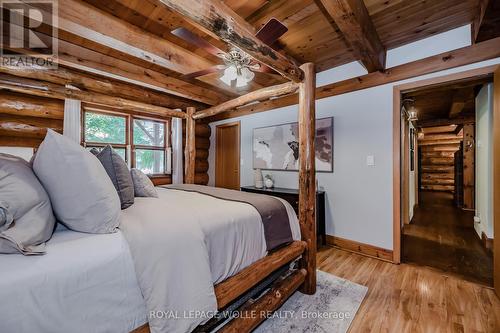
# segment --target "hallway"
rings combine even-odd
[[[484,249],[473,227],[473,212],[464,211],[453,206],[453,197],[451,193],[443,192],[421,191],[419,206],[416,210],[411,224],[404,226],[402,240],[403,262],[432,267],[450,274],[454,274],[470,281],[481,283],[489,286],[493,286],[493,256]]]

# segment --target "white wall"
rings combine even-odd
[[[335,116],[334,129],[334,173],[318,173],[319,185],[323,186],[327,193],[326,216],[326,230],[328,234],[389,249],[393,249],[393,238],[392,213],[393,209],[392,182],[392,137],[393,87],[400,84],[441,76],[477,68],[500,64],[500,58],[444,71],[394,83],[323,99],[316,101],[317,117]],[[297,106],[290,106],[279,109],[212,123],[212,132],[209,156],[209,167],[210,185],[214,185],[215,165],[215,125],[241,120],[241,185],[251,185],[253,181],[252,156],[252,128],[279,124],[297,120]],[[273,172],[278,187],[298,188],[298,172]],[[366,165],[366,155],[375,155],[375,167],[370,167]]]
[[[469,24],[464,26],[411,43],[395,48],[388,50],[386,60],[386,68],[390,68],[399,65],[442,53],[471,45],[471,28]]]
[[[500,63],[500,58],[444,71],[390,84],[318,100],[316,106],[318,118],[334,116],[334,173],[318,173],[319,185],[324,187],[327,195],[326,214],[326,230],[328,234],[389,249],[393,249],[393,242],[392,145],[393,86],[450,74]],[[252,128],[281,124],[297,120],[297,106],[290,106],[275,110],[213,123],[209,159],[209,169],[210,185],[214,185],[215,151],[215,126],[222,123],[241,120],[241,185],[253,185],[252,152]],[[470,26],[466,26],[388,51],[387,62],[389,67],[470,45]],[[355,62],[317,74],[317,84],[322,85],[363,74],[365,69]],[[277,187],[298,188],[298,172],[272,172]],[[366,166],[366,158],[369,154],[375,156],[375,166]]]
[[[493,217],[492,213],[493,205],[493,188],[492,184],[493,174],[493,130],[492,126],[493,108],[493,84],[488,84],[483,87],[476,98],[476,159],[475,163],[476,169],[476,216],[481,221],[473,226],[480,237],[483,231],[489,238],[493,238]]]

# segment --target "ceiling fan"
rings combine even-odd
[[[223,75],[220,78],[225,84],[239,88],[246,86],[255,76],[254,72],[275,73],[275,71],[267,66],[256,61],[246,53],[234,47],[230,48],[228,52],[223,51],[189,30],[183,27],[179,27],[171,31],[172,34],[197,47],[203,49],[207,52],[220,58],[223,62],[223,64],[216,65],[203,70],[198,71],[184,75],[185,78],[191,79],[217,72],[223,71]],[[267,45],[278,51],[281,47],[277,40],[288,31],[287,27],[275,18],[271,18],[256,34],[257,38]]]

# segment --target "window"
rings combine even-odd
[[[99,150],[103,149],[106,145],[110,144],[127,163],[132,167],[137,168],[149,175],[161,175],[170,173],[170,166],[171,160],[169,142],[168,122],[163,120],[149,119],[115,113],[96,111],[85,108],[83,114],[82,136],[83,140],[82,144],[89,150],[95,148]]]
[[[133,139],[135,167],[147,174],[165,174],[165,153],[166,149],[165,136],[165,123],[156,121],[140,119],[133,119]]]

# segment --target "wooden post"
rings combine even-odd
[[[193,117],[195,111],[195,107],[188,107],[186,111],[187,115],[186,122],[186,136],[185,159],[185,183],[190,184],[195,184],[195,166],[196,158],[195,135],[196,137],[195,128],[196,130],[195,121]]]
[[[316,290],[316,218],[315,214],[316,202],[315,152],[314,142],[315,138],[315,71],[314,63],[306,63],[300,67],[304,73],[304,79],[299,85],[299,112],[298,116],[299,130],[299,217],[302,239],[307,243],[307,247],[302,259],[301,266],[308,272],[301,290],[305,294],[314,294]]]

